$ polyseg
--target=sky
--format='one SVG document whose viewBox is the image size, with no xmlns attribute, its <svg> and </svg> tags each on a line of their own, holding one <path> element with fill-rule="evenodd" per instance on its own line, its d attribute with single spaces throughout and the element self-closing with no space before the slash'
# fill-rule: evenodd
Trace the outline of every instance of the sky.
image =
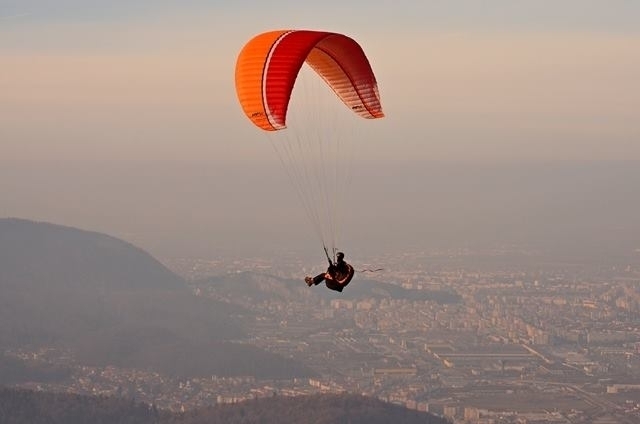
<svg viewBox="0 0 640 424">
<path fill-rule="evenodd" d="M 640 3 L 634 0 L 490 1 L 327 1 L 314 3 L 289 1 L 111 0 L 0 0 L 0 163 L 4 163 L 0 216 L 18 216 L 87 227 L 134 238 L 143 246 L 166 255 L 177 255 L 179 249 L 162 247 L 169 243 L 189 251 L 211 254 L 216 235 L 225 234 L 225 245 L 239 236 L 247 246 L 272 237 L 267 227 L 277 233 L 300 224 L 277 169 L 277 159 L 262 133 L 250 125 L 238 107 L 232 77 L 237 53 L 248 39 L 259 32 L 279 28 L 303 28 L 329 30 L 349 34 L 362 45 L 377 76 L 386 117 L 365 127 L 366 146 L 359 151 L 357 165 L 373 180 L 368 167 L 383 164 L 387 170 L 430 167 L 432 163 L 460 163 L 479 167 L 495 164 L 557 162 L 640 161 Z M 240 196 L 242 204 L 220 208 L 215 201 L 203 202 L 197 213 L 182 205 L 198 204 L 198 198 L 185 194 L 176 181 L 197 185 L 199 176 L 209 184 L 212 200 L 224 196 Z M 251 200 L 264 195 L 263 180 L 273 180 L 281 206 L 255 208 Z M 408 184 L 390 171 L 390 191 Z M 157 194 L 143 205 L 133 205 L 141 192 Z M 110 204 L 81 202 L 92 195 L 109 200 Z M 126 183 L 112 173 L 125 166 Z M 229 226 L 229 219 L 242 216 L 246 222 Z M 405 211 L 384 215 L 396 221 Z M 354 214 L 362 214 L 369 207 L 354 207 Z"/>
</svg>

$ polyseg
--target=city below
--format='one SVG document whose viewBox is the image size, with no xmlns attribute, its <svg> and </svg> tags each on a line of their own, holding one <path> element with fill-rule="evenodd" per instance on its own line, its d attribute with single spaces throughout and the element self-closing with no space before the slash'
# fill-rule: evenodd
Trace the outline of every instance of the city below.
<svg viewBox="0 0 640 424">
<path fill-rule="evenodd" d="M 384 268 L 380 272 L 359 273 L 343 294 L 330 292 L 323 286 L 307 287 L 302 278 L 322 269 L 307 269 L 301 260 L 278 261 L 259 258 L 237 260 L 165 259 L 165 264 L 188 281 L 195 295 L 242 306 L 244 313 L 236 318 L 251 332 L 247 339 L 237 340 L 302 363 L 316 373 L 315 377 L 286 380 L 260 380 L 253 376 L 227 377 L 174 378 L 149 371 L 112 367 L 91 367 L 77 364 L 68 352 L 52 349 L 6 351 L 8 355 L 72 367 L 74 373 L 69 383 L 27 383 L 20 386 L 40 390 L 125 396 L 177 412 L 217 403 L 233 403 L 258 397 L 350 392 L 370 396 L 395 404 L 444 416 L 457 423 L 639 423 L 640 415 L 640 250 L 631 251 L 623 258 L 582 261 L 573 259 L 553 260 L 530 251 L 505 249 L 482 252 L 464 250 L 403 253 L 353 262 L 356 268 Z M 397 297 L 383 291 L 367 297 L 348 297 L 348 291 L 372 281 L 402 288 L 405 296 Z M 226 276 L 242 278 L 252 279 L 240 296 L 220 288 L 215 282 Z M 449 293 L 445 300 L 419 295 L 430 292 Z M 299 281 L 300 286 L 288 291 L 281 281 Z"/>
</svg>

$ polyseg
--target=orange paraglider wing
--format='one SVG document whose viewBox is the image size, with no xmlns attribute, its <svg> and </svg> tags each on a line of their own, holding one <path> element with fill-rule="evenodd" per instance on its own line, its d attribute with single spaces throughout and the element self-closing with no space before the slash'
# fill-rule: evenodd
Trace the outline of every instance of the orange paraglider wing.
<svg viewBox="0 0 640 424">
<path fill-rule="evenodd" d="M 369 62 L 362 49 L 358 43 L 345 35 L 328 32 L 301 30 L 263 32 L 250 40 L 242 49 L 237 59 L 235 77 L 237 96 L 246 116 L 258 127 L 267 131 L 285 129 L 287 110 L 293 87 L 300 69 L 305 61 L 319 76 L 324 79 L 346 106 L 364 118 L 380 118 L 384 116 L 381 105 L 376 80 Z"/>
</svg>

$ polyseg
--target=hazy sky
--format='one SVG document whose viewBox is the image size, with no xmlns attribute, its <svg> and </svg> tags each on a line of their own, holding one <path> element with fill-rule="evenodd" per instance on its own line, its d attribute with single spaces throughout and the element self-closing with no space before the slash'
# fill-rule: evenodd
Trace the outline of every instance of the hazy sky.
<svg viewBox="0 0 640 424">
<path fill-rule="evenodd" d="M 78 178 L 102 180 L 106 172 L 69 174 L 73 161 L 151 161 L 158 173 L 160 161 L 199 161 L 236 164 L 251 173 L 255 162 L 274 163 L 278 162 L 262 133 L 250 125 L 241 112 L 234 93 L 233 74 L 237 52 L 250 37 L 262 31 L 279 28 L 323 29 L 347 33 L 360 42 L 368 55 L 378 79 L 386 118 L 374 123 L 359 157 L 362 162 L 388 160 L 390 166 L 401 161 L 461 161 L 473 164 L 548 160 L 640 160 L 640 2 L 634 0 L 440 1 L 327 1 L 314 3 L 297 1 L 35 0 L 0 0 L 0 162 L 9 163 L 5 176 L 17 179 L 0 185 L 5 200 L 0 215 L 24 216 L 125 234 L 134 226 L 127 221 L 151 215 L 154 209 L 141 208 L 134 216 L 127 216 L 124 208 L 100 215 L 96 205 L 65 207 L 37 202 L 41 192 Z M 52 161 L 43 184 L 22 185 L 34 166 L 19 164 L 42 160 Z M 157 226 L 145 229 L 144 244 L 169 221 L 190 220 L 188 210 L 173 210 L 164 222 L 156 215 Z M 117 203 L 118 189 L 126 199 L 134 195 L 124 186 L 109 188 L 108 198 Z M 254 192 L 228 181 L 232 192 L 250 198 Z M 201 209 L 203 226 L 207 215 L 221 222 L 229 216 Z M 173 225 L 173 234 L 198 230 Z M 230 229 L 213 225 L 205 230 L 213 233 Z M 68 192 L 69 201 L 90 191 Z M 172 194 L 155 187 L 153 192 L 171 198 Z M 181 195 L 182 203 L 195 200 Z"/>
<path fill-rule="evenodd" d="M 375 157 L 442 159 L 640 159 L 640 3 L 633 1 L 471 1 L 322 2 L 174 1 L 0 0 L 0 122 L 3 158 L 19 159 L 44 158 L 181 158 L 186 159 L 263 157 L 262 134 L 248 124 L 235 101 L 233 71 L 237 52 L 253 34 L 273 28 L 315 28 L 349 33 L 363 45 L 378 76 L 387 120 L 376 124 L 378 136 L 370 142 L 366 154 Z"/>
</svg>

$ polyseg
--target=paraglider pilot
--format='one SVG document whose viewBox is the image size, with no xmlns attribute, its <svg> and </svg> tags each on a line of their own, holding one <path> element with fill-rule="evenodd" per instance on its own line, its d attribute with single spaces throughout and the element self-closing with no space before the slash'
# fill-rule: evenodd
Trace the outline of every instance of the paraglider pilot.
<svg viewBox="0 0 640 424">
<path fill-rule="evenodd" d="M 342 292 L 343 288 L 347 286 L 353 277 L 355 272 L 351 265 L 344 261 L 344 253 L 338 252 L 336 255 L 336 262 L 334 263 L 329 260 L 329 266 L 326 272 L 320 274 L 312 278 L 308 276 L 304 279 L 308 286 L 317 285 L 324 281 L 327 287 L 332 290 Z"/>
</svg>

